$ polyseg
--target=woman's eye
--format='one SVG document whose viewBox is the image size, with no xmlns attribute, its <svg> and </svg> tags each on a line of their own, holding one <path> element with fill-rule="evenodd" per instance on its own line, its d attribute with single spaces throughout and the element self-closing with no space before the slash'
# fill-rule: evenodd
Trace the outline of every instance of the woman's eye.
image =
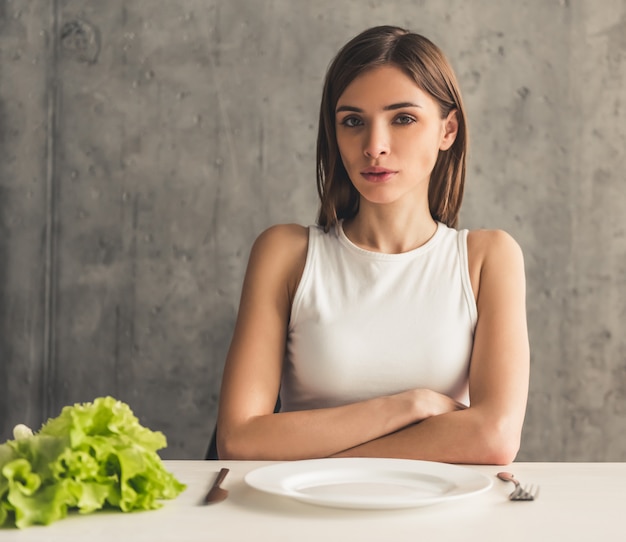
<svg viewBox="0 0 626 542">
<path fill-rule="evenodd" d="M 409 115 L 400 115 L 395 119 L 395 123 L 405 125 L 410 124 L 415 122 L 415 118 Z"/>
<path fill-rule="evenodd" d="M 345 117 L 341 122 L 341 124 L 347 127 L 356 127 L 361 125 L 362 124 L 361 120 L 356 117 Z"/>
</svg>

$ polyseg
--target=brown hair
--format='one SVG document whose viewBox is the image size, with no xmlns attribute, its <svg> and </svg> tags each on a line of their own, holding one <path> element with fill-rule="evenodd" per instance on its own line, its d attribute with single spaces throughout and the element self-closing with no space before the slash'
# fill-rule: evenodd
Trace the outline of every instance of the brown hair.
<svg viewBox="0 0 626 542">
<path fill-rule="evenodd" d="M 446 151 L 440 151 L 431 175 L 428 194 L 430 211 L 433 218 L 451 227 L 456 227 L 463 196 L 468 140 L 466 121 L 461 95 L 455 75 L 448 61 L 440 49 L 425 37 L 395 26 L 378 26 L 366 30 L 351 40 L 339 51 L 327 71 L 320 109 L 317 149 L 317 187 L 320 200 L 320 206 L 317 221 L 327 232 L 339 220 L 355 216 L 359 208 L 359 195 L 349 178 L 340 156 L 336 138 L 335 117 L 336 104 L 347 86 L 360 74 L 375 67 L 391 64 L 398 66 L 438 103 L 443 119 L 453 110 L 457 111 L 458 131 L 454 144 Z"/>
</svg>

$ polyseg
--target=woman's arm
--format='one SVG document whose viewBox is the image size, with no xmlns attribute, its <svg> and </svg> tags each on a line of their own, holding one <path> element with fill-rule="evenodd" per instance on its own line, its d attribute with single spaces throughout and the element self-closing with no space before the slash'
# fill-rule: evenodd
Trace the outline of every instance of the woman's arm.
<svg viewBox="0 0 626 542">
<path fill-rule="evenodd" d="M 223 376 L 218 419 L 218 451 L 221 459 L 297 459 L 328 456 L 396 431 L 427 417 L 461 408 L 454 400 L 425 390 L 411 390 L 391 396 L 385 396 L 340 407 L 274 414 L 273 410 L 279 390 L 291 304 L 305 264 L 308 241 L 308 229 L 295 225 L 284 225 L 271 228 L 259 236 L 252 249 L 243 287 L 238 317 Z"/>
<path fill-rule="evenodd" d="M 353 448 L 337 455 L 348 456 L 372 456 L 409 458 L 457 463 L 490 464 L 507 464 L 512 462 L 518 452 L 527 399 L 529 375 L 529 353 L 525 301 L 525 273 L 522 253 L 517 243 L 507 234 L 501 231 L 474 231 L 468 235 L 468 246 L 471 280 L 477 298 L 478 316 L 469 374 L 470 408 L 432 417 L 395 433 Z"/>
</svg>

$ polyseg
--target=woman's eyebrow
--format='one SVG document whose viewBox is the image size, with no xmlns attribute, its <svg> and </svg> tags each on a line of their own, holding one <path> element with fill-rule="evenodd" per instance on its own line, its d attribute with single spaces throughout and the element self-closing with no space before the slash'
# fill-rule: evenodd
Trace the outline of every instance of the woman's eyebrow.
<svg viewBox="0 0 626 542">
<path fill-rule="evenodd" d="M 410 107 L 421 108 L 421 106 L 412 102 L 401 102 L 384 106 L 383 110 L 387 111 L 400 109 Z M 336 108 L 336 113 L 343 112 L 355 112 L 362 113 L 363 109 L 353 106 L 347 105 L 343 105 Z"/>
<path fill-rule="evenodd" d="M 401 103 L 392 104 L 383 108 L 385 111 L 400 109 L 410 107 L 420 108 L 423 107 L 419 105 L 411 102 L 399 102 Z"/>
<path fill-rule="evenodd" d="M 338 107 L 337 106 L 336 113 L 341 112 L 347 111 L 348 112 L 357 112 L 362 113 L 363 109 L 356 107 L 347 105 L 343 105 Z"/>
</svg>

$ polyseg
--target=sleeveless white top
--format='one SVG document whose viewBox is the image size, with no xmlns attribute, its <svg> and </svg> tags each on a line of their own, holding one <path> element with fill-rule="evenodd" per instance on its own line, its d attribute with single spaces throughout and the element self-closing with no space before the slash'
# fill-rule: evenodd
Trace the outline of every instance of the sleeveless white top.
<svg viewBox="0 0 626 542">
<path fill-rule="evenodd" d="M 399 255 L 367 251 L 355 245 L 346 236 L 340 224 L 326 234 L 319 226 L 309 226 L 309 242 L 305 267 L 293 300 L 280 393 L 283 412 L 336 406 L 415 388 L 428 388 L 447 395 L 468 405 L 468 375 L 477 315 L 477 310 L 469 276 L 467 253 L 467 230 L 458 231 L 439 223 L 435 234 L 427 243 L 414 250 Z"/>
</svg>

